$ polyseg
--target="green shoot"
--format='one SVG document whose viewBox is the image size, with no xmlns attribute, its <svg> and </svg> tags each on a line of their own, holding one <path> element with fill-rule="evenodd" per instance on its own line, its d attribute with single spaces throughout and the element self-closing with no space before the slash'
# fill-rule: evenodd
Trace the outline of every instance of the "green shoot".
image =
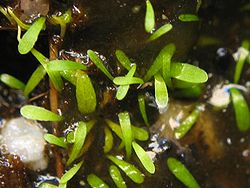
<svg viewBox="0 0 250 188">
<path fill-rule="evenodd" d="M 144 27 L 145 25 L 145 30 L 147 33 L 151 33 L 154 28 L 155 24 L 155 16 L 153 7 L 150 1 L 148 0 L 146 0 L 146 11 L 145 20 Z"/>
<path fill-rule="evenodd" d="M 167 159 L 167 165 L 169 169 L 174 175 L 177 179 L 181 181 L 186 187 L 191 188 L 200 188 L 199 184 L 197 182 L 190 172 L 188 170 L 181 162 L 174 158 L 171 157 Z"/>
<path fill-rule="evenodd" d="M 85 65 L 72 61 L 68 60 L 53 60 L 48 63 L 47 68 L 52 71 L 59 71 L 76 70 L 85 70 L 87 69 Z"/>
<path fill-rule="evenodd" d="M 49 183 L 43 183 L 39 184 L 38 188 L 59 188 L 57 186 Z"/>
<path fill-rule="evenodd" d="M 104 128 L 105 138 L 105 143 L 103 149 L 104 147 L 104 153 L 107 153 L 112 149 L 113 145 L 113 137 L 112 133 L 108 127 L 106 127 Z"/>
<path fill-rule="evenodd" d="M 24 89 L 24 95 L 27 96 L 29 95 L 40 82 L 44 77 L 46 74 L 46 70 L 42 67 L 44 66 L 39 65 L 41 66 L 38 66 L 36 70 L 33 72 L 26 85 Z"/>
<path fill-rule="evenodd" d="M 167 87 L 163 79 L 160 74 L 157 74 L 153 77 L 155 77 L 155 83 L 154 81 L 155 87 L 155 97 L 156 103 L 158 107 L 160 113 L 162 113 L 166 110 L 168 103 L 168 92 Z"/>
<path fill-rule="evenodd" d="M 148 117 L 147 116 L 145 104 L 145 100 L 143 95 L 141 93 L 138 97 L 139 108 L 143 119 L 145 124 L 148 126 L 149 126 Z"/>
<path fill-rule="evenodd" d="M 44 138 L 48 143 L 61 147 L 66 149 L 67 147 L 67 145 L 64 141 L 64 137 L 58 137 L 52 134 L 46 134 L 45 133 Z"/>
<path fill-rule="evenodd" d="M 182 14 L 178 16 L 178 19 L 183 22 L 192 22 L 199 21 L 199 17 L 197 15 L 191 14 Z"/>
<path fill-rule="evenodd" d="M 101 179 L 97 176 L 93 174 L 89 174 L 87 177 L 87 181 L 90 186 L 90 187 L 95 188 L 109 188 L 109 186 Z"/>
<path fill-rule="evenodd" d="M 116 166 L 112 165 L 111 165 L 109 169 L 109 173 L 115 184 L 117 188 L 124 188 L 128 187 L 126 185 L 126 183 L 122 177 L 122 176 L 119 170 Z"/>
<path fill-rule="evenodd" d="M 19 42 L 18 49 L 19 53 L 22 54 L 26 54 L 31 51 L 31 50 L 34 46 L 42 29 L 43 29 L 46 19 L 45 17 L 39 17 L 26 32 L 23 36 Z"/>
<path fill-rule="evenodd" d="M 111 80 L 115 79 L 114 78 L 109 72 L 104 65 L 103 62 L 94 51 L 90 50 L 88 50 L 87 53 L 92 62 L 98 67 L 96 68 L 98 68 Z"/>
<path fill-rule="evenodd" d="M 85 122 L 80 121 L 78 124 L 78 126 L 75 133 L 75 141 L 72 149 L 69 155 L 69 158 L 66 164 L 67 164 L 67 166 L 71 164 L 72 162 L 78 158 L 82 148 L 84 144 L 87 133 L 87 127 Z"/>
<path fill-rule="evenodd" d="M 115 50 L 117 51 L 115 53 L 116 57 L 123 67 L 129 71 L 133 65 L 130 60 L 123 51 L 119 50 Z"/>
<path fill-rule="evenodd" d="M 76 91 L 76 96 L 78 108 L 80 112 L 84 114 L 88 114 L 94 112 L 96 108 L 96 104 L 97 104 L 95 91 L 91 81 L 87 74 L 82 71 L 77 71 Z"/>
<path fill-rule="evenodd" d="M 63 119 L 63 117 L 59 115 L 44 108 L 32 105 L 24 105 L 20 110 L 21 115 L 26 118 L 28 119 L 42 121 L 51 121 L 55 122 L 62 121 Z"/>
<path fill-rule="evenodd" d="M 125 113 L 120 113 L 118 114 L 119 120 L 121 127 L 123 140 L 125 144 L 126 155 L 127 159 L 129 159 L 131 155 L 132 151 L 132 142 L 133 138 L 131 125 L 130 118 L 128 112 L 123 112 Z"/>
<path fill-rule="evenodd" d="M 24 23 L 13 13 L 12 8 L 8 7 L 7 9 L 10 16 L 14 19 L 18 26 L 19 25 L 22 29 L 27 30 L 31 27 L 31 26 Z"/>
<path fill-rule="evenodd" d="M 132 145 L 135 152 L 145 169 L 150 173 L 153 174 L 155 173 L 155 166 L 152 160 L 149 156 L 141 146 L 135 142 L 133 142 Z"/>
<path fill-rule="evenodd" d="M 16 78 L 8 74 L 1 74 L 0 77 L 0 81 L 2 82 L 11 88 L 20 90 L 24 90 L 25 86 L 25 84 L 23 82 Z"/>
<path fill-rule="evenodd" d="M 121 77 L 115 77 L 113 81 L 114 84 L 119 85 L 123 85 L 124 87 L 124 85 L 139 84 L 143 84 L 144 82 L 141 78 L 135 77 L 119 76 Z"/>
<path fill-rule="evenodd" d="M 0 7 L 0 12 L 9 20 L 11 24 L 15 23 L 13 19 L 9 14 L 6 8 L 5 8 L 1 6 Z"/>
<path fill-rule="evenodd" d="M 73 176 L 78 172 L 81 167 L 83 163 L 83 161 L 80 162 L 75 165 L 69 170 L 61 177 L 60 184 L 65 184 L 71 179 L 72 179 Z"/>
<path fill-rule="evenodd" d="M 172 24 L 168 23 L 162 26 L 157 30 L 148 38 L 146 42 L 150 42 L 155 40 L 159 38 L 163 35 L 172 30 L 173 27 Z"/>
<path fill-rule="evenodd" d="M 150 80 L 160 69 L 162 69 L 163 62 L 166 61 L 166 62 L 170 61 L 176 49 L 174 44 L 173 43 L 169 43 L 171 44 L 166 45 L 160 52 L 151 66 L 148 70 L 145 76 L 144 77 L 145 82 Z"/>
<path fill-rule="evenodd" d="M 113 156 L 109 156 L 111 155 L 107 156 L 109 160 L 110 160 L 120 168 L 132 181 L 138 184 L 139 184 L 143 183 L 144 179 L 144 176 L 135 166 L 128 163 L 123 160 L 117 158 Z"/>
<path fill-rule="evenodd" d="M 250 113 L 249 108 L 247 102 L 244 98 L 240 91 L 234 88 L 231 88 L 230 91 L 231 96 L 233 105 L 234 107 L 236 121 L 238 129 L 243 132 L 248 131 L 250 128 Z"/>
<path fill-rule="evenodd" d="M 187 82 L 195 84 L 204 83 L 208 80 L 208 76 L 206 72 L 203 70 L 193 65 L 184 63 L 172 63 L 171 66 L 171 77 L 181 81 Z"/>
<path fill-rule="evenodd" d="M 184 119 L 184 120 L 180 125 L 180 126 L 175 129 L 174 132 L 176 139 L 180 139 L 186 135 L 186 134 L 192 127 L 196 122 L 199 116 L 200 112 L 200 111 L 199 107 L 196 107 L 188 117 Z"/>
</svg>

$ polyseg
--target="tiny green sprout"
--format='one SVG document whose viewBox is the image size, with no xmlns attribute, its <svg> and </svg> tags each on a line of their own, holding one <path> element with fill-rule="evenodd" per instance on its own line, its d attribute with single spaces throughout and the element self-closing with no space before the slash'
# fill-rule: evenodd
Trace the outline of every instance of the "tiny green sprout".
<svg viewBox="0 0 250 188">
<path fill-rule="evenodd" d="M 12 17 L 9 15 L 8 11 L 9 10 L 1 6 L 0 7 L 0 12 L 9 20 L 11 24 L 15 24 L 15 23 Z"/>
<path fill-rule="evenodd" d="M 51 121 L 55 122 L 62 121 L 63 119 L 63 117 L 59 115 L 44 108 L 32 105 L 24 105 L 20 110 L 21 115 L 26 118 L 28 119 L 42 121 Z"/>
<path fill-rule="evenodd" d="M 44 183 L 39 184 L 38 188 L 59 188 L 57 186 L 49 183 L 44 182 Z"/>
<path fill-rule="evenodd" d="M 18 49 L 19 53 L 22 54 L 26 54 L 31 51 L 31 50 L 34 46 L 42 29 L 43 29 L 46 19 L 45 17 L 41 17 L 37 19 L 32 25 L 25 33 L 19 42 Z"/>
<path fill-rule="evenodd" d="M 248 131 L 250 128 L 250 111 L 247 102 L 244 98 L 240 91 L 239 91 L 235 88 L 231 88 L 230 91 L 231 96 L 233 105 L 234 107 L 236 121 L 238 129 L 243 132 Z"/>
<path fill-rule="evenodd" d="M 166 64 L 169 64 L 174 53 L 176 49 L 175 45 L 172 43 L 165 45 L 164 47 L 160 52 L 149 69 L 144 77 L 145 82 L 146 81 L 149 81 L 157 72 L 161 70 L 164 62 L 166 61 Z"/>
<path fill-rule="evenodd" d="M 83 163 L 83 161 L 80 162 L 75 165 L 70 169 L 61 177 L 60 184 L 65 184 L 71 179 L 72 179 L 73 176 L 78 172 L 81 167 Z"/>
<path fill-rule="evenodd" d="M 104 153 L 107 153 L 112 149 L 113 145 L 113 137 L 112 133 L 108 127 L 105 127 L 104 130 L 105 136 L 105 140 L 104 144 L 105 142 L 103 149 L 104 147 Z"/>
<path fill-rule="evenodd" d="M 155 166 L 152 160 L 148 154 L 146 152 L 140 145 L 135 142 L 132 142 L 132 145 L 135 152 L 145 169 L 151 174 L 154 174 L 155 172 Z"/>
<path fill-rule="evenodd" d="M 85 65 L 72 61 L 68 60 L 53 60 L 48 63 L 47 68 L 52 71 L 59 71 L 76 70 L 85 70 L 87 69 Z"/>
<path fill-rule="evenodd" d="M 1 74 L 0 77 L 0 81 L 2 82 L 11 88 L 20 90 L 24 90 L 25 86 L 25 84 L 23 82 L 16 78 L 8 74 Z"/>
<path fill-rule="evenodd" d="M 192 22 L 199 21 L 199 17 L 197 15 L 191 14 L 182 14 L 178 16 L 178 19 L 183 22 Z"/>
<path fill-rule="evenodd" d="M 123 67 L 129 71 L 133 65 L 130 60 L 123 51 L 119 50 L 115 50 L 117 51 L 115 53 L 116 57 Z"/>
<path fill-rule="evenodd" d="M 109 188 L 109 187 L 104 181 L 94 174 L 89 174 L 87 177 L 87 181 L 90 186 L 90 187 L 95 188 Z"/>
<path fill-rule="evenodd" d="M 153 28 L 154 30 L 155 22 L 155 16 L 153 7 L 150 1 L 148 0 L 146 0 L 146 8 L 145 21 L 144 25 L 145 27 L 145 31 L 148 33 L 152 32 Z"/>
<path fill-rule="evenodd" d="M 190 172 L 189 171 L 181 162 L 174 158 L 171 157 L 167 159 L 167 165 L 169 169 L 175 177 L 183 183 L 186 187 L 191 188 L 200 188 L 199 184 L 197 182 Z"/>
<path fill-rule="evenodd" d="M 85 141 L 85 139 L 87 135 L 87 126 L 85 122 L 80 121 L 78 124 L 78 126 L 75 133 L 75 141 L 73 145 L 73 147 L 69 155 L 69 158 L 66 164 L 67 164 L 67 166 L 71 164 L 72 162 L 78 158 Z"/>
<path fill-rule="evenodd" d="M 48 143 L 61 147 L 66 149 L 67 147 L 67 145 L 64 141 L 65 138 L 63 137 L 58 137 L 52 134 L 46 134 L 45 133 L 44 138 Z"/>
<path fill-rule="evenodd" d="M 154 80 L 155 88 L 155 97 L 156 103 L 158 107 L 160 113 L 162 113 L 166 110 L 168 103 L 168 92 L 167 87 L 165 83 L 163 78 L 162 78 L 160 74 L 157 74 L 153 77 L 155 77 L 155 82 Z"/>
<path fill-rule="evenodd" d="M 133 165 L 128 163 L 123 160 L 117 158 L 113 156 L 110 155 L 106 157 L 110 160 L 120 168 L 132 181 L 138 184 L 140 184 L 144 182 L 144 174 Z"/>
<path fill-rule="evenodd" d="M 77 79 L 76 82 L 76 96 L 78 108 L 80 112 L 84 114 L 88 114 L 94 112 L 97 104 L 95 91 L 91 81 L 87 74 L 82 71 L 78 70 L 76 74 Z"/>
<path fill-rule="evenodd" d="M 180 139 L 184 137 L 189 130 L 190 130 L 197 120 L 199 116 L 200 112 L 199 106 L 197 106 L 188 117 L 184 119 L 184 121 L 180 124 L 181 125 L 174 130 L 174 134 L 177 139 Z"/>
<path fill-rule="evenodd" d="M 132 151 L 132 143 L 133 137 L 131 125 L 130 118 L 128 112 L 118 113 L 119 120 L 121 127 L 123 140 L 125 144 L 126 155 L 127 159 L 129 159 L 131 155 Z"/>
<path fill-rule="evenodd" d="M 126 183 L 122 177 L 122 176 L 119 170 L 116 166 L 112 165 L 109 167 L 109 173 L 115 184 L 117 188 L 124 188 L 128 187 L 126 185 Z"/>
<path fill-rule="evenodd" d="M 27 30 L 31 27 L 31 26 L 24 23 L 16 16 L 12 10 L 12 8 L 10 7 L 8 7 L 7 10 L 10 16 L 11 16 L 11 20 L 14 19 L 18 26 L 19 25 L 22 29 Z"/>
<path fill-rule="evenodd" d="M 92 62 L 98 67 L 96 68 L 98 68 L 111 80 L 115 79 L 114 78 L 106 68 L 103 63 L 103 62 L 97 54 L 93 51 L 92 50 L 88 50 L 87 53 Z"/>
<path fill-rule="evenodd" d="M 33 72 L 26 85 L 24 89 L 24 95 L 27 96 L 29 95 L 40 82 L 44 77 L 46 75 L 46 71 L 41 64 L 40 66 L 38 66 L 36 70 Z"/>
<path fill-rule="evenodd" d="M 155 40 L 159 38 L 168 32 L 172 30 L 173 27 L 172 24 L 168 23 L 162 26 L 158 29 L 148 38 L 146 42 L 150 42 Z"/>
<path fill-rule="evenodd" d="M 140 94 L 139 96 L 138 94 L 138 99 L 139 107 L 141 114 L 145 124 L 148 126 L 149 126 L 148 117 L 147 116 L 145 104 L 145 100 L 144 95 Z"/>
</svg>

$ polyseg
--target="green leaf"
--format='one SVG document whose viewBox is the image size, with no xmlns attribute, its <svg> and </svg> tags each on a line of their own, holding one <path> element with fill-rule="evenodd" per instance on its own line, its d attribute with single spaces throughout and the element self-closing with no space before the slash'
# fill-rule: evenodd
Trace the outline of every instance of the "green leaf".
<svg viewBox="0 0 250 188">
<path fill-rule="evenodd" d="M 45 17 L 39 17 L 26 32 L 23 36 L 19 42 L 18 49 L 19 53 L 22 54 L 26 54 L 31 51 L 31 50 L 34 46 L 42 29 L 43 29 L 46 19 Z"/>
<path fill-rule="evenodd" d="M 141 114 L 145 124 L 148 126 L 149 126 L 148 118 L 147 115 L 146 111 L 145 102 L 144 96 L 140 94 L 139 96 L 138 94 L 138 99 L 139 107 Z"/>
<path fill-rule="evenodd" d="M 146 42 L 150 42 L 155 40 L 159 38 L 163 35 L 172 30 L 173 27 L 172 24 L 166 23 L 168 24 L 166 24 L 162 26 L 157 30 L 148 38 Z"/>
<path fill-rule="evenodd" d="M 119 170 L 116 166 L 112 165 L 111 165 L 109 169 L 109 173 L 115 184 L 117 188 L 124 188 L 128 187 L 126 185 L 126 183 L 122 177 L 122 176 Z"/>
<path fill-rule="evenodd" d="M 83 163 L 83 161 L 80 162 L 75 165 L 69 170 L 61 177 L 60 184 L 64 184 L 66 183 L 71 179 L 72 179 L 73 176 L 78 172 L 81 167 Z"/>
<path fill-rule="evenodd" d="M 0 12 L 8 19 L 11 24 L 15 24 L 15 22 L 13 18 L 9 15 L 8 10 L 7 8 L 0 6 Z"/>
<path fill-rule="evenodd" d="M 172 63 L 171 66 L 171 77 L 176 79 L 179 80 L 196 84 L 200 83 L 204 83 L 208 80 L 208 76 L 206 72 L 203 70 L 193 65 L 184 63 Z"/>
<path fill-rule="evenodd" d="M 135 152 L 145 169 L 150 173 L 153 174 L 155 173 L 155 166 L 152 160 L 146 152 L 140 145 L 135 142 L 133 142 L 132 145 Z"/>
<path fill-rule="evenodd" d="M 8 74 L 1 74 L 0 77 L 1 82 L 2 82 L 11 88 L 15 89 L 24 90 L 25 86 L 25 84 L 23 82 L 16 78 Z"/>
<path fill-rule="evenodd" d="M 110 120 L 106 119 L 105 121 L 113 132 L 121 139 L 123 139 L 122 134 L 121 127 L 119 125 L 115 123 Z"/>
<path fill-rule="evenodd" d="M 20 110 L 21 115 L 26 118 L 29 119 L 41 121 L 54 121 L 52 122 L 62 121 L 63 119 L 63 117 L 59 115 L 44 108 L 32 105 L 24 105 Z"/>
<path fill-rule="evenodd" d="M 76 96 L 78 108 L 80 112 L 84 114 L 88 114 L 94 112 L 97 104 L 95 91 L 90 79 L 87 74 L 82 71 L 78 71 L 77 73 L 76 90 Z"/>
<path fill-rule="evenodd" d="M 39 65 L 41 66 L 38 66 L 36 70 L 33 72 L 26 85 L 24 89 L 24 95 L 27 96 L 29 95 L 40 82 L 44 77 L 46 74 L 46 70 L 42 67 L 44 66 Z"/>
<path fill-rule="evenodd" d="M 74 70 L 70 70 L 66 71 L 62 71 L 60 72 L 61 76 L 72 84 L 76 86 L 77 77 L 76 74 L 77 76 L 76 72 L 78 71 Z"/>
<path fill-rule="evenodd" d="M 104 152 L 105 153 L 107 153 L 112 149 L 113 145 L 113 136 L 109 128 L 107 127 L 104 128 L 105 137 Z"/>
<path fill-rule="evenodd" d="M 59 71 L 76 70 L 85 70 L 87 69 L 85 65 L 83 65 L 83 64 L 68 60 L 53 60 L 48 63 L 47 68 L 52 71 Z"/>
<path fill-rule="evenodd" d="M 138 184 L 139 184 L 143 183 L 144 179 L 144 175 L 133 165 L 128 163 L 113 156 L 109 156 L 111 155 L 107 156 L 109 160 L 110 160 L 118 166 L 132 181 Z"/>
<path fill-rule="evenodd" d="M 132 64 L 130 60 L 123 51 L 119 50 L 115 50 L 117 51 L 115 53 L 116 57 L 123 67 L 129 71 L 131 68 L 133 64 Z"/>
<path fill-rule="evenodd" d="M 199 184 L 197 183 L 195 179 L 192 175 L 181 162 L 174 158 L 171 157 L 167 159 L 167 164 L 170 171 L 174 174 L 176 178 L 182 182 L 186 187 L 191 188 L 200 188 Z"/>
<path fill-rule="evenodd" d="M 179 127 L 178 127 L 174 130 L 174 134 L 177 139 L 179 139 L 185 136 L 186 134 L 192 127 L 196 122 L 199 116 L 200 112 L 199 107 L 196 107 L 189 116 L 185 118 L 183 122 L 181 123 Z"/>
<path fill-rule="evenodd" d="M 244 98 L 240 91 L 234 88 L 231 88 L 230 90 L 232 101 L 234 108 L 236 121 L 238 129 L 243 132 L 248 131 L 250 128 L 250 113 L 249 108 L 247 102 Z"/>
<path fill-rule="evenodd" d="M 39 184 L 38 188 L 57 188 L 57 186 L 49 183 L 43 183 Z"/>
<path fill-rule="evenodd" d="M 90 187 L 95 188 L 108 188 L 109 186 L 101 179 L 97 176 L 93 174 L 89 174 L 87 177 L 87 181 L 90 186 Z"/>
<path fill-rule="evenodd" d="M 88 50 L 87 53 L 92 62 L 98 67 L 96 68 L 98 68 L 111 80 L 115 79 L 114 78 L 109 72 L 104 65 L 103 62 L 94 51 L 90 50 Z"/>
<path fill-rule="evenodd" d="M 69 158 L 67 162 L 67 166 L 71 164 L 72 162 L 78 158 L 82 148 L 84 144 L 87 133 L 87 126 L 85 122 L 81 121 L 78 124 L 78 126 L 75 133 L 75 141 L 72 149 L 69 155 Z"/>
<path fill-rule="evenodd" d="M 145 76 L 144 77 L 145 82 L 150 80 L 154 75 L 162 69 L 163 63 L 166 62 L 166 64 L 170 61 L 176 49 L 174 44 L 173 43 L 169 43 L 171 44 L 166 45 L 160 52 L 151 66 L 148 70 Z"/>
<path fill-rule="evenodd" d="M 115 77 L 113 81 L 114 84 L 119 85 L 124 85 L 139 84 L 143 84 L 144 82 L 141 78 L 135 77 L 119 76 L 121 77 Z"/>
<path fill-rule="evenodd" d="M 22 29 L 27 30 L 30 28 L 30 25 L 28 25 L 24 23 L 13 13 L 12 8 L 8 7 L 7 9 L 9 14 L 10 14 L 10 15 L 15 21 Z"/>
<path fill-rule="evenodd" d="M 48 143 L 58 146 L 59 146 L 66 149 L 67 147 L 67 145 L 64 141 L 64 137 L 58 137 L 52 134 L 46 134 L 45 133 L 44 138 Z"/>
<path fill-rule="evenodd" d="M 124 113 L 120 113 L 118 114 L 119 120 L 119 124 L 120 122 L 122 132 L 123 140 L 125 144 L 126 155 L 127 159 L 129 159 L 131 155 L 132 149 L 132 142 L 133 138 L 131 125 L 130 118 L 128 112 L 122 112 Z"/>
<path fill-rule="evenodd" d="M 148 0 L 146 0 L 146 10 L 145 21 L 144 25 L 145 27 L 145 31 L 149 33 L 154 29 L 155 23 L 155 16 L 153 7 L 150 1 Z"/>
<path fill-rule="evenodd" d="M 157 74 L 153 77 L 155 77 L 155 83 L 154 81 L 155 87 L 155 97 L 156 103 L 158 107 L 160 113 L 164 112 L 166 110 L 168 103 L 168 92 L 167 87 L 163 79 L 160 74 Z"/>
<path fill-rule="evenodd" d="M 199 17 L 197 15 L 191 14 L 182 14 L 178 16 L 178 19 L 183 22 L 190 22 L 199 21 Z"/>
</svg>

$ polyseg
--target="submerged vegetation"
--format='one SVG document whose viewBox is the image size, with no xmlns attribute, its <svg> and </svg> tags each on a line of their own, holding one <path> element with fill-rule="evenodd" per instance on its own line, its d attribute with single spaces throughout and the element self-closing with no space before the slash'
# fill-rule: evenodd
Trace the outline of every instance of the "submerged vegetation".
<svg viewBox="0 0 250 188">
<path fill-rule="evenodd" d="M 201 96 L 204 85 L 208 80 L 209 76 L 203 69 L 175 57 L 179 49 L 174 43 L 167 41 L 146 70 L 141 69 L 140 63 L 126 55 L 126 50 L 117 49 L 113 52 L 118 62 L 115 69 L 119 70 L 117 74 L 111 67 L 111 63 L 99 52 L 89 48 L 86 52 L 86 56 L 91 64 L 84 64 L 78 61 L 54 56 L 49 58 L 38 50 L 38 40 L 42 32 L 46 32 L 48 28 L 60 25 L 60 41 L 62 42 L 67 33 L 66 27 L 73 21 L 72 10 L 68 9 L 60 15 L 42 16 L 34 20 L 31 25 L 27 25 L 16 16 L 10 8 L 0 7 L 0 10 L 9 21 L 17 28 L 18 50 L 21 55 L 31 53 L 40 64 L 30 77 L 26 84 L 14 77 L 4 73 L 0 75 L 1 82 L 14 89 L 20 90 L 27 99 L 38 88 L 40 83 L 48 75 L 50 86 L 50 92 L 54 93 L 54 97 L 58 100 L 64 93 L 69 84 L 71 88 L 77 108 L 80 113 L 81 120 L 75 121 L 79 118 L 71 117 L 56 105 L 49 110 L 44 107 L 26 104 L 20 108 L 20 113 L 23 117 L 32 120 L 53 122 L 53 128 L 58 130 L 44 134 L 45 141 L 52 146 L 60 148 L 59 152 L 64 154 L 60 162 L 64 167 L 56 183 L 43 181 L 39 184 L 39 188 L 49 188 L 53 187 L 66 188 L 80 171 L 80 178 L 84 174 L 84 181 L 91 187 L 109 187 L 110 182 L 118 187 L 129 187 L 131 181 L 137 184 L 142 184 L 149 175 L 157 173 L 158 168 L 155 163 L 155 157 L 144 144 L 150 139 L 151 118 L 148 93 L 153 93 L 153 102 L 160 115 L 168 111 L 170 100 L 177 95 L 186 98 L 197 98 Z M 244 41 L 242 45 L 235 69 L 234 82 L 228 91 L 231 96 L 237 127 L 242 132 L 250 131 L 250 112 L 247 99 L 242 92 L 235 86 L 240 80 L 244 65 L 249 58 L 249 42 Z M 133 111 L 129 111 L 122 108 L 115 112 L 115 121 L 112 114 L 102 118 L 102 124 L 94 114 L 103 110 L 101 106 L 100 97 L 103 93 L 103 89 L 97 86 L 99 78 L 101 85 L 107 85 L 116 93 L 108 100 L 126 103 L 131 97 L 129 93 L 133 92 L 133 108 L 140 112 L 141 117 L 145 126 L 140 127 L 134 117 Z M 103 179 L 94 171 L 86 174 L 81 172 L 85 164 L 85 156 L 91 145 L 96 143 L 93 136 L 97 131 L 92 131 L 93 127 L 102 130 L 104 136 L 98 139 L 103 141 L 103 151 L 99 151 L 107 162 L 106 170 L 110 177 Z M 156 16 L 153 5 L 150 1 L 145 0 L 145 10 L 144 27 L 147 38 L 143 42 L 149 46 L 156 42 L 175 29 L 175 25 L 169 22 L 160 26 L 156 24 Z M 167 162 L 168 171 L 187 187 L 194 188 L 201 187 L 185 166 L 176 158 L 168 157 Z M 182 119 L 178 126 L 173 128 L 174 137 L 178 140 L 184 139 L 198 120 L 203 110 L 203 104 L 196 103 L 194 108 L 186 117 Z M 178 19 L 182 22 L 192 22 L 184 24 L 201 21 L 197 14 L 179 14 Z M 197 1 L 197 13 L 201 5 L 201 1 Z M 67 124 L 71 126 L 65 128 Z M 58 129 L 58 125 L 63 127 Z M 247 6 L 242 9 L 246 10 Z"/>
</svg>

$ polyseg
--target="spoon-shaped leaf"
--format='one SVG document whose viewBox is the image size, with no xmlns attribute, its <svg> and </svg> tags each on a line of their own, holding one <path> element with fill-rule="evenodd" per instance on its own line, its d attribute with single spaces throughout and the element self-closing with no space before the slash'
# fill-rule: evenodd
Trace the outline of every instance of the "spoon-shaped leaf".
<svg viewBox="0 0 250 188">
<path fill-rule="evenodd" d="M 145 24 L 145 31 L 149 33 L 154 29 L 155 23 L 155 19 L 154 10 L 152 5 L 150 1 L 148 0 L 146 0 L 146 10 L 145 21 L 144 26 Z"/>
<path fill-rule="evenodd" d="M 8 74 L 1 74 L 0 77 L 0 81 L 2 82 L 11 88 L 15 89 L 24 90 L 25 86 L 25 84 L 23 82 L 16 78 Z"/>
<path fill-rule="evenodd" d="M 85 70 L 87 69 L 85 65 L 72 61 L 68 60 L 53 60 L 48 63 L 47 68 L 52 71 L 57 71 L 74 70 Z"/>
<path fill-rule="evenodd" d="M 109 160 L 110 160 L 118 166 L 132 181 L 138 184 L 139 184 L 143 183 L 144 179 L 144 176 L 135 166 L 128 163 L 123 160 L 121 160 L 113 156 L 107 156 Z"/>
<path fill-rule="evenodd" d="M 200 188 L 199 184 L 197 183 L 195 179 L 185 166 L 179 161 L 176 159 L 171 157 L 167 159 L 167 164 L 170 171 L 174 174 L 176 178 L 180 180 L 186 187 L 191 188 Z"/>
<path fill-rule="evenodd" d="M 115 53 L 116 57 L 123 67 L 129 71 L 131 68 L 133 64 L 132 64 L 130 60 L 123 51 L 119 50 L 115 50 L 117 51 Z"/>
<path fill-rule="evenodd" d="M 75 133 L 75 141 L 72 149 L 70 153 L 69 158 L 67 162 L 67 165 L 70 165 L 74 160 L 78 158 L 79 155 L 84 144 L 87 133 L 87 127 L 85 122 L 80 121 L 78 124 L 78 126 Z"/>
<path fill-rule="evenodd" d="M 36 86 L 37 86 L 44 77 L 46 75 L 46 71 L 41 64 L 32 74 L 27 83 L 24 89 L 24 95 L 27 96 L 31 93 Z"/>
<path fill-rule="evenodd" d="M 57 122 L 58 121 L 62 121 L 63 119 L 63 117 L 59 115 L 44 108 L 32 105 L 24 105 L 20 110 L 21 115 L 26 118 L 29 119 L 43 121 L 53 121 Z"/>
<path fill-rule="evenodd" d="M 166 110 L 168 102 L 168 92 L 167 87 L 163 79 L 160 74 L 157 74 L 153 77 L 155 77 L 155 83 L 154 81 L 155 87 L 155 97 L 156 103 L 158 107 L 160 113 L 162 113 Z"/>
<path fill-rule="evenodd" d="M 133 142 L 132 145 L 135 152 L 145 169 L 150 173 L 153 174 L 155 173 L 155 166 L 152 160 L 149 156 L 141 146 L 135 142 Z"/>
<path fill-rule="evenodd" d="M 118 113 L 119 120 L 121 127 L 122 132 L 123 140 L 125 144 L 126 155 L 128 159 L 130 158 L 132 150 L 132 142 L 133 138 L 131 125 L 130 118 L 128 112 Z"/>
<path fill-rule="evenodd" d="M 52 134 L 46 134 L 45 133 L 44 138 L 48 143 L 59 146 L 66 149 L 67 147 L 67 145 L 64 141 L 64 137 L 58 137 Z"/>
<path fill-rule="evenodd" d="M 90 79 L 87 74 L 81 71 L 77 71 L 76 91 L 76 95 L 78 108 L 81 113 L 86 114 L 94 112 L 96 107 L 97 102 L 96 101 L 96 96 L 95 91 Z"/>
<path fill-rule="evenodd" d="M 143 84 L 144 82 L 141 78 L 135 77 L 119 76 L 120 77 L 115 77 L 113 81 L 114 84 L 119 85 L 124 85 L 139 84 Z"/>
<path fill-rule="evenodd" d="M 93 62 L 97 67 L 98 68 L 111 80 L 115 79 L 114 78 L 109 72 L 104 65 L 102 60 L 100 58 L 94 51 L 90 50 L 88 50 L 87 53 L 92 62 Z"/>
<path fill-rule="evenodd" d="M 113 136 L 109 128 L 107 127 L 104 128 L 105 138 L 105 143 L 103 149 L 104 147 L 104 153 L 107 153 L 112 149 L 113 145 Z"/>
<path fill-rule="evenodd" d="M 45 17 L 39 17 L 26 32 L 23 36 L 19 42 L 18 49 L 19 53 L 22 54 L 27 54 L 34 46 L 42 29 L 43 29 L 46 19 Z"/>
<path fill-rule="evenodd" d="M 196 84 L 200 83 L 204 83 L 208 80 L 208 76 L 206 72 L 203 70 L 193 65 L 184 63 L 172 63 L 171 66 L 171 77 L 179 80 Z"/>
<path fill-rule="evenodd" d="M 197 15 L 191 14 L 182 14 L 178 16 L 179 20 L 183 22 L 188 22 L 199 21 L 199 17 Z"/>
<path fill-rule="evenodd" d="M 101 179 L 97 176 L 93 174 L 89 174 L 87 177 L 87 181 L 89 185 L 93 188 L 108 188 L 109 186 Z"/>
<path fill-rule="evenodd" d="M 115 184 L 117 188 L 124 188 L 128 187 L 126 185 L 126 183 L 123 179 L 121 174 L 119 170 L 116 166 L 112 165 L 111 165 L 109 169 L 109 173 Z"/>
<path fill-rule="evenodd" d="M 242 94 L 237 89 L 233 88 L 231 88 L 230 91 L 231 96 L 233 105 L 234 107 L 235 115 L 237 126 L 240 131 L 246 131 L 250 129 L 250 113 L 248 105 Z"/>
<path fill-rule="evenodd" d="M 79 170 L 81 167 L 83 163 L 83 161 L 80 162 L 75 165 L 69 170 L 61 177 L 60 184 L 64 184 L 68 182 Z"/>
<path fill-rule="evenodd" d="M 173 27 L 172 24 L 166 23 L 168 24 L 166 24 L 162 26 L 151 35 L 146 42 L 150 42 L 157 39 L 168 32 L 172 30 Z"/>
</svg>

